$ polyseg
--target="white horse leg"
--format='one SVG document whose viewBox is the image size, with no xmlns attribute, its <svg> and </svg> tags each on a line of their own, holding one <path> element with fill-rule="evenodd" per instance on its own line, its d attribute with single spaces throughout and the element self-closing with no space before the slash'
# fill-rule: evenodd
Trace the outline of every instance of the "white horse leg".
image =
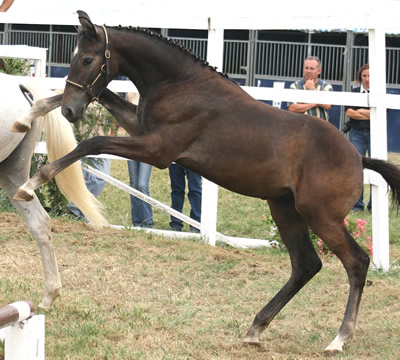
<svg viewBox="0 0 400 360">
<path fill-rule="evenodd" d="M 13 204 L 26 223 L 32 237 L 36 242 L 39 248 L 41 256 L 45 280 L 45 294 L 41 302 L 38 307 L 45 310 L 49 309 L 56 298 L 60 296 L 62 287 L 52 240 L 51 231 L 51 222 L 50 218 L 35 195 L 33 200 L 30 202 L 24 202 L 13 200 L 11 200 Z M 12 186 L 4 185 L 4 190 L 11 199 L 18 186 Z"/>
<path fill-rule="evenodd" d="M 61 282 L 51 236 L 50 227 L 50 219 L 35 195 L 32 202 L 28 203 L 12 200 L 12 197 L 17 190 L 20 184 L 24 183 L 29 177 L 30 162 L 35 141 L 37 126 L 37 122 L 35 122 L 32 129 L 7 159 L 0 163 L 0 187 L 4 189 L 14 205 L 25 221 L 32 236 L 38 245 L 41 255 L 45 278 L 45 295 L 39 306 L 44 309 L 48 309 L 61 292 Z"/>
<path fill-rule="evenodd" d="M 11 131 L 18 132 L 26 132 L 30 130 L 32 122 L 38 117 L 46 115 L 49 111 L 53 110 L 61 105 L 62 97 L 63 93 L 58 95 L 47 98 L 41 99 L 35 102 L 29 112 L 26 113 L 20 116 L 12 126 Z"/>
</svg>

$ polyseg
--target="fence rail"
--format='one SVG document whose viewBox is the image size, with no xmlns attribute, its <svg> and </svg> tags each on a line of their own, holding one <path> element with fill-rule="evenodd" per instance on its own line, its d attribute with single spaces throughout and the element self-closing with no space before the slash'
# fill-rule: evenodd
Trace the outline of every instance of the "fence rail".
<svg viewBox="0 0 400 360">
<path fill-rule="evenodd" d="M 24 321 L 33 315 L 35 311 L 35 305 L 30 301 L 20 301 L 1 307 L 0 308 L 0 329 L 7 327 L 18 322 Z"/>
<path fill-rule="evenodd" d="M 9 35 L 9 45 L 27 45 L 35 47 L 49 48 L 50 42 L 50 33 L 46 32 L 32 31 L 26 31 L 12 30 Z"/>
</svg>

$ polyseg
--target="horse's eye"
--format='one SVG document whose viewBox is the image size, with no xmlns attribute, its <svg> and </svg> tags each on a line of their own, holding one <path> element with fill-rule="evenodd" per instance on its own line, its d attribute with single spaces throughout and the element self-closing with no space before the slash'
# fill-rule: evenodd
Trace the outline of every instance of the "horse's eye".
<svg viewBox="0 0 400 360">
<path fill-rule="evenodd" d="M 89 65 L 93 62 L 93 58 L 90 58 L 88 57 L 83 60 L 83 65 Z"/>
</svg>

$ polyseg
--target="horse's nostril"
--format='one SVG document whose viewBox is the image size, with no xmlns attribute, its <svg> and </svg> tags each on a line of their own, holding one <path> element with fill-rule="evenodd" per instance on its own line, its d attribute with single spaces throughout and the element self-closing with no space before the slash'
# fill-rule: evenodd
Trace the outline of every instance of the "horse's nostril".
<svg viewBox="0 0 400 360">
<path fill-rule="evenodd" d="M 72 110 L 73 109 L 71 109 L 67 107 L 63 107 L 62 109 L 62 113 L 69 121 L 73 120 L 74 116 L 74 114 Z"/>
</svg>

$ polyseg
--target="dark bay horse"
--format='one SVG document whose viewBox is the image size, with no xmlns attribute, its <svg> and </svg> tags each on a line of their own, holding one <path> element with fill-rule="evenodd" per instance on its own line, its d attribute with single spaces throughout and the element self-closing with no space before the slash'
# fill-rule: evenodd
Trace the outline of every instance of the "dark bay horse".
<svg viewBox="0 0 400 360">
<path fill-rule="evenodd" d="M 144 29 L 99 26 L 93 25 L 86 12 L 78 11 L 81 28 L 78 35 L 78 45 L 74 53 L 62 101 L 62 112 L 73 123 L 80 119 L 91 100 L 98 100 L 107 107 L 131 136 L 127 137 L 97 137 L 84 141 L 69 155 L 43 167 L 22 187 L 17 195 L 21 199 L 29 199 L 32 191 L 49 180 L 62 170 L 82 157 L 91 154 L 108 153 L 148 163 L 163 169 L 174 161 L 224 187 L 238 193 L 267 200 L 273 217 L 290 255 L 292 270 L 289 280 L 270 302 L 257 314 L 243 341 L 248 344 L 259 344 L 259 336 L 283 307 L 323 266 L 309 238 L 309 228 L 322 239 L 343 263 L 349 278 L 350 292 L 343 321 L 336 337 L 326 349 L 328 353 L 340 352 L 347 341 L 352 338 L 370 259 L 348 232 L 343 221 L 360 196 L 363 185 L 363 167 L 380 173 L 389 184 L 396 204 L 400 204 L 400 170 L 386 161 L 363 158 L 346 138 L 333 126 L 322 120 L 273 108 L 254 99 L 226 77 L 171 41 Z M 141 99 L 137 109 L 106 88 L 109 81 L 119 75 L 127 75 L 140 91 Z"/>
</svg>

